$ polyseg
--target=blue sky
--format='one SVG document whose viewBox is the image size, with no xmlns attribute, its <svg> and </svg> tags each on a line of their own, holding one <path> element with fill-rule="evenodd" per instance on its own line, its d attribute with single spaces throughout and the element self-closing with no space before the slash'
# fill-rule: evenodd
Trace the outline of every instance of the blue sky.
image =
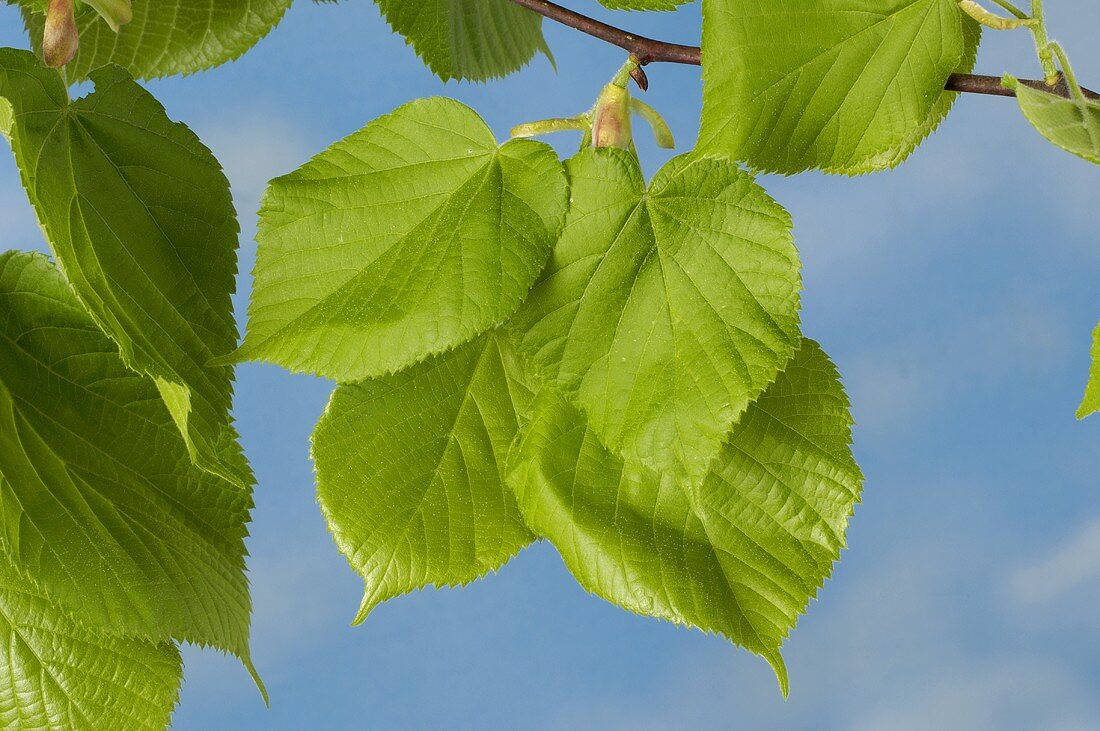
<svg viewBox="0 0 1100 731">
<path fill-rule="evenodd" d="M 1100 418 L 1073 420 L 1085 380 L 1090 332 L 1100 317 L 1100 169 L 1050 147 L 1025 124 L 1011 100 L 966 96 L 938 132 L 899 170 L 858 179 L 806 175 L 761 181 L 792 212 L 804 268 L 804 327 L 837 361 L 854 402 L 856 451 L 868 479 L 843 561 L 785 647 L 793 694 L 784 703 L 766 663 L 718 639 L 620 611 L 581 591 L 546 544 L 527 549 L 500 573 L 463 590 L 427 591 L 389 602 L 352 629 L 361 583 L 333 546 L 315 503 L 307 439 L 332 384 L 253 364 L 239 369 L 236 413 L 244 443 L 259 478 L 249 551 L 254 598 L 254 655 L 273 697 L 266 710 L 240 665 L 215 653 L 186 649 L 186 678 L 174 729 L 691 729 L 1100 731 Z M 149 84 L 173 117 L 190 124 L 222 160 L 232 181 L 243 226 L 241 268 L 247 274 L 254 260 L 254 213 L 266 179 L 289 171 L 332 142 L 414 97 L 446 93 L 475 106 L 502 138 L 513 123 L 583 111 L 621 61 L 621 53 L 561 28 L 547 27 L 559 71 L 540 58 L 522 74 L 488 85 L 440 84 L 388 29 L 371 2 L 295 5 L 282 25 L 243 60 L 211 72 Z M 1048 20 L 1086 82 L 1100 89 L 1100 5 L 1093 0 L 1048 0 Z M 698 68 L 657 66 L 645 99 L 666 114 L 684 150 L 695 137 L 700 104 Z M 9 155 L 0 157 L 0 215 L 7 248 L 43 246 Z M 1039 75 L 1027 35 L 987 33 L 978 70 Z M 593 10 L 641 32 L 690 43 L 698 36 L 698 4 L 650 18 Z M 1 7 L 0 44 L 25 46 L 14 10 Z M 642 161 L 651 174 L 669 156 L 642 140 Z M 243 315 L 250 278 L 242 274 L 237 305 Z M 566 152 L 576 139 L 556 138 Z"/>
</svg>

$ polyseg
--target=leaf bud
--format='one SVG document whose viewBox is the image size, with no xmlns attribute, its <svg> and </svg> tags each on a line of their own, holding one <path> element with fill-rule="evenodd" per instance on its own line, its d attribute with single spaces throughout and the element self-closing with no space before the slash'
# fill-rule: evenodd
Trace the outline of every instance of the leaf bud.
<svg viewBox="0 0 1100 731">
<path fill-rule="evenodd" d="M 43 56 L 47 65 L 54 68 L 60 68 L 69 63 L 75 55 L 79 44 L 79 36 L 74 15 L 74 0 L 49 0 L 43 36 Z"/>
<path fill-rule="evenodd" d="M 597 101 L 593 117 L 592 138 L 594 147 L 612 147 L 629 150 L 632 142 L 630 92 L 623 86 L 612 83 L 604 87 Z"/>
</svg>

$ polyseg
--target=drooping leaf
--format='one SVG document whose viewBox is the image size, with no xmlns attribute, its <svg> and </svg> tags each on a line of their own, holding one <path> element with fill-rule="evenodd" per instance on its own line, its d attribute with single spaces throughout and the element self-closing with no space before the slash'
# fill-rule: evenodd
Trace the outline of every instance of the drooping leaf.
<svg viewBox="0 0 1100 731">
<path fill-rule="evenodd" d="M 1014 90 L 1020 107 L 1027 120 L 1051 143 L 1094 164 L 1100 164 L 1100 101 L 1088 99 L 1068 98 L 1030 87 L 1011 76 L 1006 76 L 1004 82 L 1007 87 Z"/>
<path fill-rule="evenodd" d="M 466 584 L 500 567 L 532 540 L 503 477 L 507 453 L 531 399 L 515 356 L 497 332 L 489 332 L 453 351 L 432 358 L 397 374 L 337 388 L 313 438 L 319 501 L 339 548 L 367 584 L 357 623 L 382 601 L 429 585 L 448 586 Z"/>
<path fill-rule="evenodd" d="M 18 574 L 6 557 L 0 553 L 0 728 L 26 731 L 161 731 L 167 726 L 177 698 L 182 675 L 181 659 L 175 645 L 128 638 L 110 637 L 82 623 L 49 598 L 37 585 Z"/>
<path fill-rule="evenodd" d="M 860 174 L 894 166 L 903 161 L 946 115 L 956 95 L 943 89 L 951 72 L 971 70 L 980 36 L 979 26 L 959 9 L 956 0 L 818 0 L 703 0 L 704 105 L 699 150 L 728 155 L 760 170 L 790 174 L 813 168 L 837 173 Z"/>
<path fill-rule="evenodd" d="M 96 92 L 71 102 L 58 73 L 44 67 L 28 52 L 5 49 L 0 50 L 0 92 L 15 108 L 12 145 L 26 190 L 50 245 L 77 295 L 103 330 L 117 343 L 124 361 L 134 370 L 155 379 L 196 463 L 245 487 L 253 481 L 231 421 L 232 368 L 208 365 L 213 357 L 231 352 L 238 342 L 230 297 L 235 288 L 238 227 L 227 181 L 214 157 L 185 126 L 171 122 L 160 104 L 115 66 L 92 73 Z"/>
<path fill-rule="evenodd" d="M 116 33 L 91 7 L 85 6 L 78 12 L 77 20 L 80 36 L 80 46 L 74 61 L 66 68 L 70 80 L 88 79 L 93 70 L 108 64 L 116 64 L 125 68 L 136 78 L 149 79 L 178 74 L 189 74 L 234 60 L 251 48 L 278 24 L 292 0 L 132 0 L 133 19 Z M 22 0 L 25 23 L 35 51 L 40 53 L 45 16 L 36 0 Z"/>
<path fill-rule="evenodd" d="M 799 267 L 788 214 L 742 171 L 724 160 L 677 157 L 665 166 L 646 189 L 636 157 L 621 150 L 589 149 L 567 162 L 572 202 L 563 234 L 539 283 L 509 325 L 519 347 L 540 374 L 570 395 L 587 413 L 591 426 L 611 449 L 660 471 L 673 471 L 693 479 L 703 476 L 733 423 L 774 378 L 798 346 Z"/>
<path fill-rule="evenodd" d="M 1100 411 L 1100 324 L 1093 333 L 1093 343 L 1091 351 L 1092 364 L 1090 369 L 1090 373 L 1085 395 L 1077 413 L 1077 418 L 1082 419 L 1092 414 Z"/>
<path fill-rule="evenodd" d="M 734 427 L 711 471 L 697 489 L 610 454 L 588 426 L 582 413 L 551 390 L 542 390 L 532 409 L 532 421 L 512 459 L 510 480 L 529 528 L 555 545 L 571 572 L 586 589 L 627 610 L 722 634 L 737 644 L 766 658 L 773 665 L 785 694 L 788 680 L 778 648 L 829 574 L 845 543 L 846 526 L 861 492 L 861 475 L 851 455 L 848 403 L 834 368 L 816 343 L 806 340 L 787 368 Z"/>
<path fill-rule="evenodd" d="M 376 0 L 391 27 L 403 36 L 429 68 L 444 81 L 455 80 L 482 81 L 505 76 L 523 67 L 540 51 L 553 63 L 553 58 L 542 34 L 542 17 L 508 0 Z"/>
<path fill-rule="evenodd" d="M 59 271 L 41 255 L 9 252 L 0 256 L 0 543 L 20 570 L 87 624 L 159 642 L 172 639 L 219 647 L 247 660 L 250 600 L 244 569 L 244 539 L 251 506 L 251 493 L 193 465 L 178 432 L 152 381 L 129 370 L 70 290 Z"/>
<path fill-rule="evenodd" d="M 566 203 L 565 175 L 551 147 L 521 139 L 498 147 L 490 130 L 474 111 L 453 100 L 434 98 L 411 102 L 331 147 L 295 172 L 271 182 L 260 213 L 259 246 L 247 336 L 235 358 L 272 361 L 287 368 L 352 382 L 400 370 L 430 355 L 455 347 L 507 318 L 519 305 L 544 264 L 560 228 Z"/>
</svg>

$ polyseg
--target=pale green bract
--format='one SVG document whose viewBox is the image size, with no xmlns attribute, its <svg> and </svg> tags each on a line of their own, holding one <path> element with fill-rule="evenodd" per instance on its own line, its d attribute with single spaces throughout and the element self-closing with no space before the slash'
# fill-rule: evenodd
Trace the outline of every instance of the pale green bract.
<svg viewBox="0 0 1100 731">
<path fill-rule="evenodd" d="M 376 0 L 391 27 L 403 36 L 429 68 L 444 81 L 465 80 L 482 81 L 505 76 L 525 66 L 537 52 L 542 52 L 553 64 L 553 58 L 542 34 L 542 17 L 507 0 Z"/>
<path fill-rule="evenodd" d="M 1027 119 L 1045 138 L 1055 145 L 1094 164 L 1100 164 L 1100 101 L 1065 97 L 1030 87 L 1007 75 L 1004 80 L 1005 86 L 1015 91 L 1019 106 Z"/>
<path fill-rule="evenodd" d="M 604 448 L 579 411 L 550 389 L 541 392 L 532 409 L 532 421 L 511 461 L 510 480 L 529 528 L 552 542 L 584 588 L 625 609 L 720 634 L 769 660 L 786 695 L 789 683 L 779 647 L 826 578 L 844 545 L 847 523 L 859 498 L 862 478 L 850 452 L 851 421 L 846 398 L 834 367 L 816 344 L 806 339 L 788 367 L 734 427 L 705 481 L 695 489 L 634 463 L 625 463 Z"/>
<path fill-rule="evenodd" d="M 2 49 L 0 53 L 0 95 L 10 100 L 15 112 L 11 140 L 24 185 L 47 239 L 77 295 L 106 333 L 117 343 L 126 364 L 155 380 L 197 464 L 246 488 L 254 482 L 231 421 L 232 368 L 208 365 L 213 357 L 233 351 L 238 337 L 231 301 L 235 286 L 238 227 L 227 180 L 213 156 L 186 126 L 171 122 L 160 104 L 115 66 L 93 72 L 96 92 L 72 102 L 58 73 L 44 67 L 30 52 Z"/>
<path fill-rule="evenodd" d="M 4 555 L 0 554 L 0 727 L 22 731 L 162 731 L 168 723 L 177 698 L 182 675 L 182 663 L 177 649 L 170 643 L 157 643 L 131 638 L 110 637 L 75 619 L 30 581 L 19 575 Z"/>
<path fill-rule="evenodd" d="M 91 7 L 86 6 L 76 15 L 81 41 L 76 57 L 66 68 L 71 80 L 87 79 L 95 69 L 108 64 L 116 64 L 125 68 L 136 78 L 150 79 L 177 74 L 187 74 L 216 66 L 235 59 L 251 48 L 278 24 L 292 0 L 132 0 L 133 19 L 116 34 Z M 44 18 L 37 0 L 23 0 L 25 21 L 33 45 L 37 52 L 41 48 Z"/>
<path fill-rule="evenodd" d="M 623 150 L 588 149 L 567 162 L 572 201 L 565 228 L 542 277 L 508 327 L 536 373 L 573 397 L 605 444 L 628 459 L 694 479 L 704 475 L 730 429 L 748 405 L 770 384 L 798 346 L 799 266 L 789 215 L 741 170 L 725 160 L 681 156 L 670 161 L 646 188 L 636 156 Z"/>
<path fill-rule="evenodd" d="M 59 271 L 41 254 L 0 254 L 0 545 L 16 565 L 82 621 L 115 634 L 129 634 L 158 642 L 173 639 L 214 646 L 238 655 L 248 665 L 250 597 L 244 567 L 246 526 L 252 504 L 250 492 L 193 465 L 177 430 L 152 381 L 130 370 L 72 293 Z"/>
<path fill-rule="evenodd" d="M 235 358 L 271 361 L 288 368 L 351 383 L 400 370 L 428 356 L 455 347 L 508 318 L 526 296 L 558 236 L 566 205 L 566 183 L 561 165 L 551 147 L 528 140 L 515 140 L 498 147 L 489 128 L 473 110 L 450 99 L 432 98 L 411 102 L 329 148 L 297 171 L 271 182 L 260 212 L 257 261 L 247 336 Z"/>
<path fill-rule="evenodd" d="M 1093 343 L 1091 351 L 1092 364 L 1090 370 L 1089 380 L 1083 400 L 1077 412 L 1077 418 L 1082 419 L 1092 414 L 1100 411 L 1100 324 L 1093 333 Z"/>
<path fill-rule="evenodd" d="M 814 168 L 836 173 L 861 174 L 900 164 L 947 114 L 956 94 L 943 90 L 950 73 L 972 68 L 980 35 L 978 25 L 958 8 L 956 0 L 817 0 L 703 0 L 703 58 L 704 104 L 698 150 L 702 152 L 727 154 L 759 170 L 791 174 Z"/>
<path fill-rule="evenodd" d="M 533 539 L 503 478 L 506 457 L 531 398 L 518 363 L 505 342 L 494 330 L 455 350 L 430 359 L 397 374 L 337 388 L 313 436 L 313 453 L 317 468 L 319 502 L 341 551 L 366 583 L 365 595 L 356 622 L 362 621 L 379 602 L 428 585 L 449 586 L 464 584 L 500 567 Z"/>
</svg>

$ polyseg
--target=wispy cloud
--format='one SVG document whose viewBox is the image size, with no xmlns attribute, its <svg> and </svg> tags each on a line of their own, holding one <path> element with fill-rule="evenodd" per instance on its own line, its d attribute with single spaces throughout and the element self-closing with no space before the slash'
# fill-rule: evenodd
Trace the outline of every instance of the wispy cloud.
<svg viewBox="0 0 1100 731">
<path fill-rule="evenodd" d="M 1073 591 L 1084 589 L 1092 596 L 1100 596 L 1100 519 L 1096 519 L 1055 547 L 1049 554 L 1037 561 L 1021 566 L 1011 575 L 1010 584 L 1011 595 L 1019 602 L 1031 605 L 1056 601 Z"/>
</svg>

